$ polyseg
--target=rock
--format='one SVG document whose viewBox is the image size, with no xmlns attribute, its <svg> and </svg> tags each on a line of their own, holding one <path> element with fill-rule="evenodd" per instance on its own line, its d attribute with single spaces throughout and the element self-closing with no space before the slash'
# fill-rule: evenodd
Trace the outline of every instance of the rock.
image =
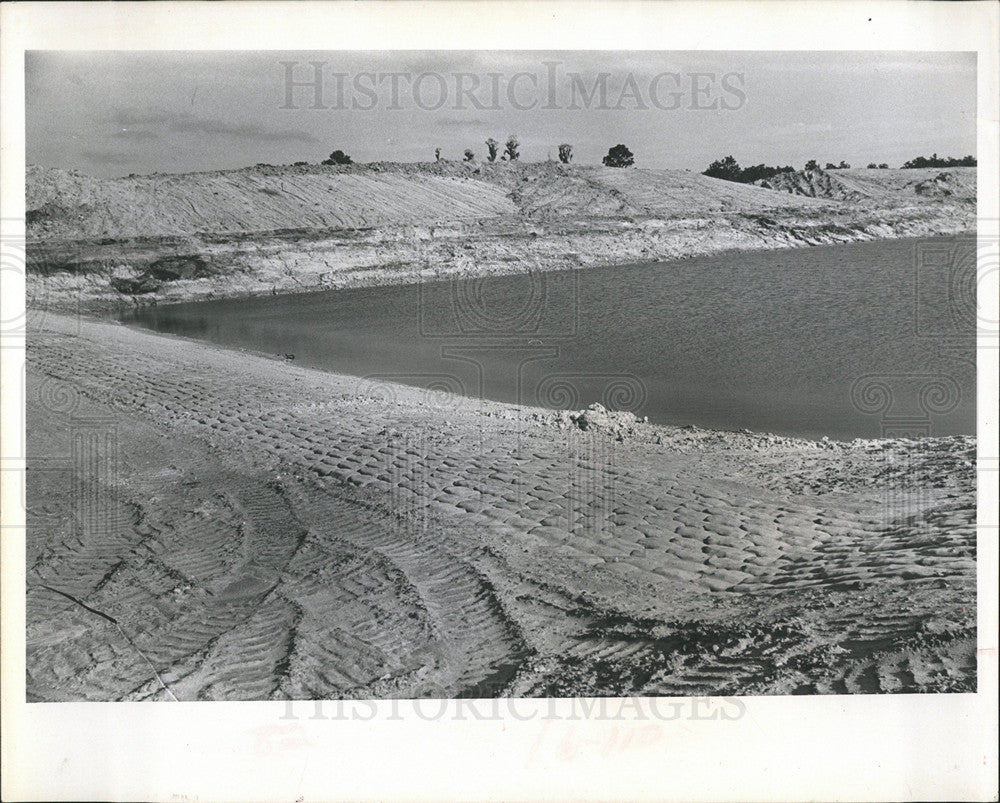
<svg viewBox="0 0 1000 803">
<path fill-rule="evenodd" d="M 146 275 L 135 277 L 117 276 L 111 278 L 111 286 L 118 292 L 127 295 L 137 295 L 157 292 L 161 288 L 161 283 Z"/>
<path fill-rule="evenodd" d="M 599 403 L 595 403 L 578 413 L 570 413 L 568 417 L 570 422 L 582 431 L 603 431 L 613 435 L 620 441 L 632 435 L 640 423 L 635 414 L 627 411 L 609 411 Z"/>
<path fill-rule="evenodd" d="M 207 261 L 202 255 L 180 255 L 163 257 L 152 262 L 148 267 L 145 274 L 153 279 L 164 281 L 174 281 L 182 279 L 196 279 L 205 277 L 211 274 Z"/>
</svg>

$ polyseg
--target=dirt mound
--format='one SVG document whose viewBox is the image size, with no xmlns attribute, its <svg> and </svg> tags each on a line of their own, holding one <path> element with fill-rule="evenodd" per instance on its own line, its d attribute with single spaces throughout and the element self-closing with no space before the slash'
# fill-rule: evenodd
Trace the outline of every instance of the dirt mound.
<svg viewBox="0 0 1000 803">
<path fill-rule="evenodd" d="M 27 173 L 26 207 L 29 239 L 120 239 L 191 234 L 360 229 L 398 225 L 433 225 L 445 222 L 494 220 L 501 225 L 529 218 L 548 220 L 678 218 L 724 213 L 752 214 L 768 210 L 808 213 L 825 208 L 823 202 L 862 203 L 956 202 L 975 201 L 975 168 L 907 170 L 818 170 L 783 173 L 749 186 L 681 170 L 624 170 L 545 163 L 439 163 L 423 164 L 375 163 L 368 165 L 328 166 L 261 166 L 239 170 L 171 175 L 154 174 L 102 180 L 77 173 L 29 166 Z"/>
<path fill-rule="evenodd" d="M 682 170 L 638 170 L 542 163 L 439 162 L 424 164 L 258 166 L 234 171 L 98 179 L 71 172 L 28 167 L 26 198 L 30 298 L 44 298 L 49 308 L 106 310 L 146 295 L 158 303 L 413 282 L 431 276 L 439 279 L 670 260 L 728 250 L 795 247 L 894 237 L 928 236 L 971 231 L 975 224 L 975 170 L 851 170 L 777 176 L 773 189 L 725 181 Z"/>
<path fill-rule="evenodd" d="M 599 403 L 595 403 L 578 413 L 565 411 L 560 414 L 560 422 L 565 425 L 573 426 L 584 432 L 604 432 L 612 435 L 619 441 L 624 441 L 634 436 L 639 426 L 644 423 L 648 423 L 648 419 L 639 420 L 634 413 L 627 411 L 615 411 L 609 410 Z"/>
<path fill-rule="evenodd" d="M 943 172 L 936 168 L 883 170 L 871 169 L 850 169 L 827 171 L 820 169 L 783 173 L 756 182 L 759 187 L 805 196 L 854 203 L 912 203 L 916 201 L 946 201 L 964 203 L 976 203 L 976 168 L 953 168 Z"/>
<path fill-rule="evenodd" d="M 128 238 L 203 233 L 259 232 L 286 229 L 355 229 L 398 224 L 431 224 L 442 221 L 488 218 L 515 212 L 512 202 L 494 185 L 465 178 L 429 174 L 405 175 L 374 170 L 315 166 L 311 168 L 251 168 L 234 171 L 172 175 L 157 174 L 113 179 L 97 179 L 57 170 L 29 168 L 27 184 L 28 238 Z"/>
<path fill-rule="evenodd" d="M 816 198 L 824 198 L 842 201 L 859 201 L 872 197 L 869 193 L 841 180 L 839 176 L 821 169 L 778 173 L 769 179 L 762 179 L 755 183 L 760 187 Z"/>
<path fill-rule="evenodd" d="M 951 197 L 956 191 L 955 183 L 953 174 L 948 172 L 942 172 L 932 178 L 918 182 L 913 189 L 918 195 L 925 196 L 943 198 Z"/>
<path fill-rule="evenodd" d="M 740 209 L 800 208 L 809 203 L 677 170 L 616 170 L 555 164 L 486 164 L 460 163 L 404 164 L 377 163 L 370 165 L 330 166 L 262 166 L 240 170 L 172 175 L 155 174 L 112 179 L 99 179 L 59 170 L 28 167 L 27 214 L 29 238 L 127 238 L 202 233 L 260 232 L 288 229 L 355 229 L 404 224 L 421 225 L 467 220 L 586 217 L 666 216 Z"/>
</svg>

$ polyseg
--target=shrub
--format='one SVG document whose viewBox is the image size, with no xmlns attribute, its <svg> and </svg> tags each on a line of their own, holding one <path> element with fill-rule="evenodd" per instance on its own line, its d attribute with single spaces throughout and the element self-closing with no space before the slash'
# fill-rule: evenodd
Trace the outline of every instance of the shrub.
<svg viewBox="0 0 1000 803">
<path fill-rule="evenodd" d="M 341 165 L 352 164 L 352 158 L 340 150 L 336 150 L 330 154 L 329 158 L 322 162 L 323 165 Z"/>
<path fill-rule="evenodd" d="M 708 168 L 702 173 L 704 175 L 729 181 L 740 181 L 741 168 L 732 155 L 730 155 L 710 164 Z"/>
<path fill-rule="evenodd" d="M 511 134 L 505 143 L 504 158 L 510 161 L 517 161 L 519 157 L 519 142 L 515 134 Z"/>
<path fill-rule="evenodd" d="M 602 159 L 604 166 L 621 168 L 633 165 L 634 161 L 632 152 L 623 144 L 619 144 L 609 149 L 608 154 Z"/>
<path fill-rule="evenodd" d="M 702 174 L 725 180 L 750 184 L 759 180 L 768 179 L 779 173 L 794 172 L 794 168 L 790 166 L 778 167 L 773 167 L 762 164 L 756 165 L 746 168 L 742 168 L 731 155 L 711 164 Z"/>
<path fill-rule="evenodd" d="M 913 169 L 927 167 L 957 167 L 961 166 L 972 167 L 977 166 L 977 159 L 970 155 L 960 158 L 949 157 L 939 158 L 935 152 L 931 157 L 926 157 L 918 156 L 902 165 L 902 169 Z"/>
</svg>

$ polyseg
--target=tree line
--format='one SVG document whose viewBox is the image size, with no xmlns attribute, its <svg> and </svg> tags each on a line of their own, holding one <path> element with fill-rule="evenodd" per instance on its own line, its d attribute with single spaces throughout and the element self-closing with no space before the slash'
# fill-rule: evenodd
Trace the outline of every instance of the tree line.
<svg viewBox="0 0 1000 803">
<path fill-rule="evenodd" d="M 703 175 L 730 181 L 749 184 L 783 173 L 795 172 L 795 168 L 791 166 L 769 166 L 763 163 L 742 168 L 733 156 L 729 155 L 713 162 L 703 171 Z M 919 156 L 904 163 L 901 169 L 911 169 L 931 167 L 977 167 L 977 159 L 970 155 L 961 158 L 947 157 L 941 158 L 935 153 L 929 157 Z M 504 161 L 517 162 L 520 157 L 520 143 L 516 135 L 511 134 L 503 144 L 503 152 L 498 141 L 491 137 L 485 141 L 488 162 Z M 634 165 L 634 155 L 624 144 L 618 144 L 611 148 L 602 161 L 606 167 L 628 167 Z M 850 169 L 852 165 L 842 160 L 838 165 L 828 161 L 822 169 L 817 159 L 810 159 L 804 166 L 805 171 Z M 320 164 L 327 165 L 344 165 L 353 163 L 351 157 L 341 150 L 336 150 Z M 558 146 L 558 158 L 561 163 L 568 164 L 572 161 L 572 145 L 564 142 Z M 470 162 L 476 160 L 473 149 L 465 149 L 463 161 Z M 889 164 L 869 162 L 866 169 L 889 169 Z M 442 161 L 441 148 L 435 148 L 435 161 Z M 305 162 L 295 162 L 296 166 L 308 164 Z"/>
<path fill-rule="evenodd" d="M 512 133 L 504 143 L 504 150 L 500 153 L 500 143 L 492 137 L 487 139 L 485 143 L 487 150 L 487 161 L 491 163 L 496 162 L 499 154 L 500 161 L 518 161 L 520 157 L 520 141 Z M 611 148 L 602 161 L 605 166 L 616 167 L 628 167 L 634 163 L 634 155 L 624 144 L 618 144 Z M 558 144 L 558 160 L 564 164 L 569 164 L 572 159 L 572 145 L 568 143 Z M 470 162 L 475 160 L 475 152 L 471 149 L 466 149 L 463 155 L 465 161 Z M 435 161 L 441 161 L 441 148 L 435 148 Z"/>
<path fill-rule="evenodd" d="M 500 149 L 501 143 L 491 137 L 485 141 L 487 152 L 487 161 L 492 163 L 498 160 L 513 162 L 520 160 L 520 143 L 516 135 L 511 134 L 503 144 L 503 150 Z M 634 155 L 626 145 L 620 144 L 611 147 L 602 161 L 605 166 L 614 167 L 628 167 L 634 165 Z M 336 150 L 320 163 L 324 165 L 346 165 L 353 164 L 352 158 L 341 150 Z M 563 143 L 558 146 L 558 160 L 564 164 L 569 164 L 573 156 L 573 146 L 568 143 Z M 472 162 L 477 157 L 471 148 L 466 148 L 463 155 L 463 161 Z M 438 146 L 434 151 L 435 161 L 442 162 L 442 149 Z M 295 166 L 304 166 L 308 162 L 294 162 Z"/>
<path fill-rule="evenodd" d="M 763 164 L 742 168 L 731 154 L 710 164 L 703 174 L 712 177 L 740 183 L 752 183 L 758 180 L 770 178 L 780 173 L 794 172 L 795 168 L 791 166 L 771 167 Z"/>
<path fill-rule="evenodd" d="M 763 164 L 742 168 L 733 156 L 729 155 L 710 164 L 702 174 L 708 176 L 734 182 L 750 184 L 762 179 L 768 179 L 780 173 L 794 172 L 795 168 L 791 166 L 774 167 Z M 977 167 L 977 160 L 972 155 L 959 158 L 939 158 L 936 153 L 929 157 L 917 157 L 903 164 L 901 169 L 910 169 L 926 167 Z M 851 165 L 845 161 L 835 164 L 828 161 L 822 169 L 817 159 L 810 159 L 804 166 L 805 171 L 850 169 Z M 889 169 L 889 164 L 869 162 L 866 169 Z"/>
<path fill-rule="evenodd" d="M 970 155 L 960 158 L 939 158 L 935 152 L 931 157 L 918 156 L 902 165 L 902 169 L 913 169 L 927 167 L 977 167 L 977 159 Z"/>
</svg>

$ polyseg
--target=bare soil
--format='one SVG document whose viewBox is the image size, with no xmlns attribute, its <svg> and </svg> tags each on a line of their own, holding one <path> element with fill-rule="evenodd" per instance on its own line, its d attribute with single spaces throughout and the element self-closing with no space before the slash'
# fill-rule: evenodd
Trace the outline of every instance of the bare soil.
<svg viewBox="0 0 1000 803">
<path fill-rule="evenodd" d="M 830 442 L 657 426 L 596 408 L 571 415 L 449 396 L 297 368 L 285 362 L 37 310 L 29 317 L 27 417 L 28 446 L 27 687 L 30 700 L 251 700 L 291 698 L 541 695 L 698 695 L 976 691 L 975 438 Z"/>
<path fill-rule="evenodd" d="M 28 291 L 32 306 L 65 311 L 96 310 L 189 300 L 414 282 L 435 277 L 491 275 L 663 260 L 735 249 L 785 248 L 873 239 L 968 232 L 975 228 L 976 168 L 808 171 L 777 176 L 764 187 L 728 182 L 681 170 L 644 170 L 527 163 L 481 164 L 444 162 L 431 164 L 382 164 L 339 166 L 262 166 L 233 171 L 104 179 L 29 166 L 27 183 Z"/>
</svg>

